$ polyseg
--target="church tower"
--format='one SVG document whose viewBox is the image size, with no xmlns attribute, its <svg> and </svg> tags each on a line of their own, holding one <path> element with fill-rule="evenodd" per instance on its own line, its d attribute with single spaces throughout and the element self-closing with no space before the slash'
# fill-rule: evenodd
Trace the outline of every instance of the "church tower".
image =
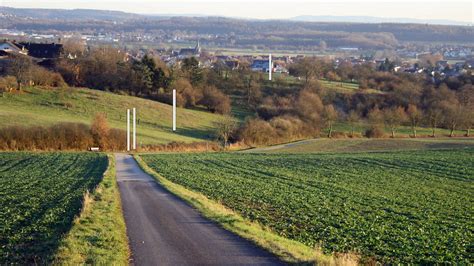
<svg viewBox="0 0 474 266">
<path fill-rule="evenodd" d="M 201 53 L 201 49 L 199 40 L 197 40 L 197 43 L 195 47 L 195 54 L 200 54 Z"/>
</svg>

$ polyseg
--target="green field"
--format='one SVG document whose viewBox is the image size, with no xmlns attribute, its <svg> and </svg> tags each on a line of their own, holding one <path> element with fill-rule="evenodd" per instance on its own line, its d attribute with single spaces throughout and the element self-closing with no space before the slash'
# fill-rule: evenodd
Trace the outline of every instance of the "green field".
<svg viewBox="0 0 474 266">
<path fill-rule="evenodd" d="M 420 138 L 414 139 L 410 138 L 394 139 L 369 139 L 365 138 L 345 139 L 334 139 L 320 138 L 300 141 L 284 144 L 245 150 L 241 152 L 247 153 L 312 153 L 345 152 L 362 152 L 385 151 L 418 150 L 448 149 L 461 148 L 474 148 L 474 138 L 442 138 L 438 139 L 432 138 Z"/>
<path fill-rule="evenodd" d="M 219 116 L 208 112 L 178 108 L 177 115 L 177 132 L 173 133 L 171 129 L 172 109 L 170 105 L 140 98 L 115 94 L 96 90 L 73 88 L 48 90 L 36 88 L 28 88 L 23 93 L 7 94 L 0 98 L 0 127 L 15 125 L 49 125 L 60 122 L 77 122 L 90 124 L 95 114 L 99 112 L 106 113 L 111 127 L 126 129 L 126 109 L 136 107 L 138 115 L 137 136 L 139 144 L 158 144 L 176 141 L 192 142 L 212 137 L 213 129 L 213 122 L 217 120 Z"/>
<path fill-rule="evenodd" d="M 80 212 L 85 191 L 94 189 L 101 180 L 108 163 L 107 157 L 103 154 L 57 153 L 34 154 L 30 153 L 0 153 L 0 264 L 4 265 L 9 263 L 24 264 L 45 264 L 51 261 L 63 235 L 71 228 L 74 217 Z"/>
<path fill-rule="evenodd" d="M 474 148 L 453 150 L 430 150 L 370 153 L 296 154 L 247 154 L 237 153 L 215 154 L 191 154 L 141 155 L 144 161 L 157 172 L 171 181 L 203 194 L 225 205 L 248 219 L 268 227 L 281 236 L 298 241 L 312 247 L 320 247 L 326 252 L 347 252 L 361 254 L 365 261 L 373 259 L 385 263 L 473 263 L 472 251 L 474 238 L 474 212 L 472 208 L 474 191 Z"/>
</svg>

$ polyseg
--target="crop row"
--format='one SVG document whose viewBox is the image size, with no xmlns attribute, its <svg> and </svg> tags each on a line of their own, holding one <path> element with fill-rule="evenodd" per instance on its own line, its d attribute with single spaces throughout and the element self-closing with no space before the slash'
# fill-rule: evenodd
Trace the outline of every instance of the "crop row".
<svg viewBox="0 0 474 266">
<path fill-rule="evenodd" d="M 472 262 L 474 211 L 472 207 L 474 199 L 474 149 L 456 150 L 353 154 L 301 154 L 297 155 L 267 154 L 186 154 L 142 155 L 145 162 L 168 179 L 217 200 L 249 219 L 267 226 L 282 236 L 299 241 L 309 246 L 321 246 L 325 252 L 354 252 L 362 254 L 364 258 L 372 258 L 387 263 L 423 263 Z"/>
<path fill-rule="evenodd" d="M 82 206 L 83 195 L 87 190 L 91 190 L 98 184 L 107 166 L 107 157 L 99 154 L 60 153 L 33 154 L 29 153 L 0 153 L 0 264 L 18 263 L 25 264 L 47 263 L 58 244 L 62 236 L 71 226 L 74 216 L 78 214 Z"/>
</svg>

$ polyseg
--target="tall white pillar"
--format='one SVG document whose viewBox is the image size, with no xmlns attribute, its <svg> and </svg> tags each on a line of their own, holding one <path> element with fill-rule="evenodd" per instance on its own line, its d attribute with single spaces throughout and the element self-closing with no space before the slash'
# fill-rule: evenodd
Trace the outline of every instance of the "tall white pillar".
<svg viewBox="0 0 474 266">
<path fill-rule="evenodd" d="M 132 146 L 133 150 L 136 150 L 136 108 L 133 108 L 133 144 Z"/>
<path fill-rule="evenodd" d="M 130 109 L 127 109 L 127 151 L 130 151 Z"/>
<path fill-rule="evenodd" d="M 173 131 L 176 131 L 176 91 L 177 90 L 173 89 L 173 113 L 172 115 L 173 125 L 172 127 Z"/>
<path fill-rule="evenodd" d="M 272 79 L 272 72 L 273 68 L 272 63 L 272 56 L 273 55 L 269 54 L 269 81 L 273 80 Z"/>
</svg>

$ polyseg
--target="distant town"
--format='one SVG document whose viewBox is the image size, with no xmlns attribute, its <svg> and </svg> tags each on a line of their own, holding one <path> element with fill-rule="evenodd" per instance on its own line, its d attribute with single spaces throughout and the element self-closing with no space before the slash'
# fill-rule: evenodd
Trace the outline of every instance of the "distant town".
<svg viewBox="0 0 474 266">
<path fill-rule="evenodd" d="M 126 45 L 122 48 L 127 56 L 126 60 L 141 60 L 145 55 L 149 55 L 158 57 L 169 66 L 179 65 L 183 59 L 194 57 L 199 61 L 199 66 L 203 68 L 211 68 L 216 64 L 220 64 L 231 70 L 237 70 L 242 63 L 249 66 L 252 71 L 264 72 L 289 73 L 288 66 L 301 58 L 312 56 L 323 58 L 332 61 L 335 67 L 345 64 L 355 65 L 370 64 L 377 69 L 393 72 L 400 72 L 416 74 L 425 74 L 435 78 L 439 78 L 462 75 L 474 67 L 474 49 L 467 46 L 453 45 L 441 45 L 435 49 L 425 50 L 415 47 L 407 47 L 399 49 L 391 53 L 377 52 L 370 54 L 356 48 L 325 48 L 324 53 L 305 54 L 289 53 L 268 50 L 268 53 L 260 53 L 256 51 L 249 51 L 247 55 L 244 50 L 238 54 L 227 52 L 223 49 L 213 51 L 202 45 L 198 38 L 193 45 L 186 48 L 139 48 L 129 49 Z M 70 35 L 28 35 L 23 32 L 1 30 L 0 53 L 0 61 L 8 60 L 11 55 L 17 53 L 27 55 L 34 59 L 40 65 L 48 67 L 54 59 L 63 58 L 74 60 L 78 55 L 68 51 L 64 46 L 72 43 L 83 46 L 89 49 L 94 46 L 107 45 L 113 46 L 114 43 L 127 43 L 127 36 L 89 35 L 74 36 Z M 149 36 L 135 36 L 135 42 L 151 42 L 153 38 Z M 268 57 L 271 52 L 275 53 L 272 59 L 273 64 L 270 69 Z M 176 41 L 176 35 L 171 38 Z"/>
</svg>

